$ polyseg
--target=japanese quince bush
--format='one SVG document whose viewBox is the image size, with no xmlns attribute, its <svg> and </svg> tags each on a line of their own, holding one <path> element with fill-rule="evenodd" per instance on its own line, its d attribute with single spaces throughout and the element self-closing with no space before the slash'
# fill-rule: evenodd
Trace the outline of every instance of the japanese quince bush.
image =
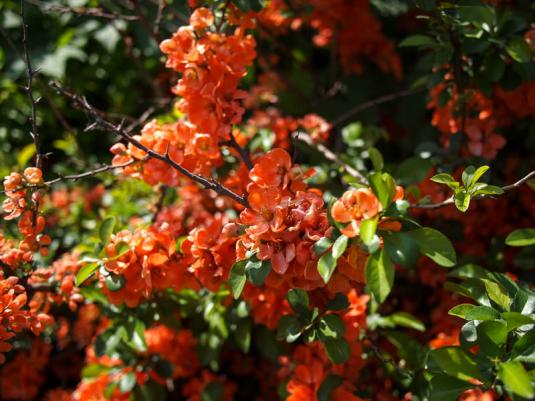
<svg viewBox="0 0 535 401">
<path fill-rule="evenodd" d="M 4 177 L 0 251 L 0 400 L 206 400 L 371 401 L 526 400 L 535 398 L 535 296 L 532 279 L 535 262 L 535 120 L 535 30 L 532 10 L 522 2 L 489 1 L 445 2 L 423 1 L 410 5 L 399 2 L 335 0 L 191 1 L 178 6 L 166 1 L 134 7 L 129 19 L 101 1 L 84 8 L 61 6 L 49 10 L 151 24 L 148 14 L 156 12 L 155 26 L 145 32 L 159 47 L 166 69 L 153 78 L 171 100 L 129 120 L 114 118 L 113 110 L 101 111 L 80 93 L 60 82 L 43 83 L 32 66 L 26 42 L 35 34 L 22 16 L 23 54 L 31 112 L 28 141 L 32 154 Z M 53 148 L 35 112 L 49 113 L 32 92 L 60 97 L 72 115 L 84 112 L 88 130 L 114 140 L 107 154 L 97 155 L 111 164 L 79 171 L 78 163 L 58 171 L 47 153 Z M 371 99 L 365 94 L 357 106 L 351 92 L 378 78 L 399 91 Z M 366 109 L 378 113 L 371 121 L 357 116 Z M 158 28 L 162 20 L 174 23 L 172 33 Z M 399 102 L 402 113 L 389 113 L 392 102 Z M 51 116 L 65 120 L 56 107 Z"/>
</svg>

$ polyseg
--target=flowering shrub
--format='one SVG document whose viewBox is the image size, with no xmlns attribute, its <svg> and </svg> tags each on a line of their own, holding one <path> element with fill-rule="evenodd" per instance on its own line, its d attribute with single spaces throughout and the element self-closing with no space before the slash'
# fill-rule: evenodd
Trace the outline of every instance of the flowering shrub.
<svg viewBox="0 0 535 401">
<path fill-rule="evenodd" d="M 5 172 L 0 233 L 0 400 L 52 401 L 153 400 L 223 401 L 258 400 L 317 401 L 382 401 L 527 400 L 535 398 L 535 296 L 532 279 L 535 256 L 535 65 L 533 11 L 525 2 L 472 1 L 460 2 L 335 0 L 192 0 L 141 2 L 82 1 L 65 4 L 31 1 L 19 11 L 11 4 L 0 6 L 6 14 L 4 36 L 13 53 L 7 53 L 0 103 L 9 118 L 27 112 L 1 147 L 0 171 Z M 52 39 L 58 50 L 44 56 L 28 45 L 38 34 L 31 16 L 39 6 L 51 24 L 66 30 Z M 23 101 L 11 89 L 24 67 Z M 92 46 L 96 45 L 108 63 L 102 66 Z M 112 160 L 94 168 L 95 160 Z"/>
</svg>

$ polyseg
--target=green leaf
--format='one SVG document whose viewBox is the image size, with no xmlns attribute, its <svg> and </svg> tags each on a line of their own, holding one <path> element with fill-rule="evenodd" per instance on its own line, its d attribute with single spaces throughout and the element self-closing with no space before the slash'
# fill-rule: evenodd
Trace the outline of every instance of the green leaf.
<svg viewBox="0 0 535 401">
<path fill-rule="evenodd" d="M 486 165 L 478 167 L 473 174 L 471 182 L 472 185 L 478 182 L 479 180 L 482 176 L 484 174 L 488 171 L 490 167 Z"/>
<path fill-rule="evenodd" d="M 430 178 L 431 181 L 442 184 L 446 185 L 452 189 L 454 190 L 459 187 L 460 184 L 456 181 L 454 177 L 449 174 L 445 173 L 440 173 Z"/>
<path fill-rule="evenodd" d="M 334 259 L 337 259 L 341 257 L 344 253 L 347 247 L 349 238 L 344 235 L 341 235 L 341 236 L 337 238 L 333 245 L 332 250 L 332 255 Z"/>
<path fill-rule="evenodd" d="M 406 267 L 414 266 L 416 263 L 420 255 L 418 244 L 412 237 L 405 232 L 398 232 L 384 235 L 384 248 L 387 254 L 393 263 L 399 264 Z"/>
<path fill-rule="evenodd" d="M 470 166 L 466 167 L 462 174 L 462 181 L 465 187 L 469 189 L 470 189 L 471 186 L 473 181 L 474 174 L 476 170 L 474 166 Z"/>
<path fill-rule="evenodd" d="M 515 359 L 524 360 L 531 363 L 535 362 L 535 330 L 531 330 L 518 339 L 513 345 L 511 351 L 511 359 Z"/>
<path fill-rule="evenodd" d="M 473 387 L 473 385 L 469 383 L 447 375 L 440 374 L 433 377 L 430 382 L 429 401 L 456 401 L 461 393 Z"/>
<path fill-rule="evenodd" d="M 464 191 L 465 190 L 461 190 L 454 194 L 454 201 L 456 208 L 462 212 L 466 212 L 468 209 L 470 204 L 471 198 L 470 194 Z"/>
<path fill-rule="evenodd" d="M 350 353 L 350 348 L 348 342 L 343 338 L 339 338 L 341 339 L 336 339 L 328 340 L 324 342 L 325 348 L 328 356 L 331 361 L 336 364 L 340 364 L 345 362 L 349 359 Z"/>
<path fill-rule="evenodd" d="M 520 36 L 515 36 L 509 40 L 506 46 L 506 50 L 510 57 L 514 60 L 519 63 L 525 63 L 530 62 L 532 55 L 531 50 L 529 46 L 526 42 L 524 38 Z"/>
<path fill-rule="evenodd" d="M 372 162 L 375 171 L 377 171 L 377 172 L 382 170 L 384 166 L 384 163 L 383 158 L 380 152 L 374 147 L 370 147 L 368 150 L 369 156 Z"/>
<path fill-rule="evenodd" d="M 260 261 L 254 256 L 247 261 L 245 268 L 245 272 L 247 277 L 252 284 L 256 286 L 262 286 L 272 269 L 272 265 L 271 261 L 267 260 Z"/>
<path fill-rule="evenodd" d="M 239 347 L 244 353 L 248 353 L 250 348 L 251 338 L 251 320 L 242 319 L 237 324 L 235 333 L 234 337 Z"/>
<path fill-rule="evenodd" d="M 245 267 L 248 260 L 240 260 L 233 264 L 230 271 L 229 276 L 229 285 L 235 299 L 239 298 L 244 288 L 246 282 Z"/>
<path fill-rule="evenodd" d="M 336 311 L 347 309 L 350 306 L 347 296 L 341 293 L 336 293 L 335 297 L 333 299 L 329 300 L 325 306 L 327 310 L 331 310 Z"/>
<path fill-rule="evenodd" d="M 288 343 L 292 343 L 300 337 L 304 328 L 302 323 L 296 315 L 284 315 L 279 319 L 277 335 L 277 339 L 285 339 Z"/>
<path fill-rule="evenodd" d="M 435 45 L 436 43 L 433 38 L 430 37 L 425 35 L 415 34 L 417 35 L 412 35 L 407 37 L 403 40 L 401 42 L 398 47 L 423 47 L 423 46 L 427 47 Z"/>
<path fill-rule="evenodd" d="M 119 381 L 119 389 L 122 393 L 126 393 L 131 391 L 137 383 L 136 377 L 134 373 L 135 372 L 129 372 L 127 373 L 122 375 Z"/>
<path fill-rule="evenodd" d="M 485 321 L 478 325 L 476 330 L 477 334 L 477 343 L 479 347 L 481 355 L 485 355 L 489 358 L 499 357 L 502 353 L 502 349 L 507 339 L 507 327 L 505 323 L 501 321 Z"/>
<path fill-rule="evenodd" d="M 531 325 L 535 324 L 535 320 L 532 316 L 524 315 L 520 313 L 516 312 L 503 312 L 501 315 L 502 319 L 506 321 L 507 325 L 507 330 L 510 331 L 514 330 L 522 326 L 527 325 Z"/>
<path fill-rule="evenodd" d="M 388 207 L 392 200 L 394 196 L 396 191 L 396 187 L 395 182 L 391 176 L 387 173 L 380 173 L 376 172 L 376 173 L 370 175 L 369 179 L 371 188 L 379 200 L 384 210 Z"/>
<path fill-rule="evenodd" d="M 390 320 L 396 325 L 413 329 L 421 332 L 425 331 L 425 325 L 418 319 L 414 316 L 408 313 L 404 312 L 397 312 L 387 317 Z"/>
<path fill-rule="evenodd" d="M 441 266 L 450 267 L 454 266 L 457 262 L 456 258 L 456 254 L 452 244 L 446 236 L 437 230 L 430 228 L 425 227 L 407 232 L 418 244 L 421 253 L 427 256 Z"/>
<path fill-rule="evenodd" d="M 480 187 L 478 187 L 476 191 L 473 194 L 473 196 L 484 195 L 501 195 L 505 192 L 504 191 L 501 187 L 479 183 Z"/>
<path fill-rule="evenodd" d="M 466 316 L 470 311 L 476 307 L 475 305 L 471 304 L 459 304 L 461 305 L 456 305 L 456 306 L 449 310 L 448 314 L 450 315 L 459 317 L 463 319 L 468 320 Z"/>
<path fill-rule="evenodd" d="M 344 380 L 341 376 L 331 374 L 324 379 L 319 388 L 317 392 L 317 401 L 331 401 L 331 397 L 334 390 L 342 384 Z"/>
<path fill-rule="evenodd" d="M 114 229 L 116 222 L 116 218 L 112 216 L 105 219 L 102 223 L 99 230 L 99 235 L 102 245 L 106 245 L 109 241 Z"/>
<path fill-rule="evenodd" d="M 512 301 L 504 287 L 501 285 L 492 281 L 486 279 L 482 279 L 488 296 L 493 301 L 507 311 L 508 311 Z"/>
<path fill-rule="evenodd" d="M 331 248 L 333 244 L 333 241 L 329 238 L 327 237 L 323 237 L 314 243 L 314 251 L 316 255 L 321 255 Z"/>
<path fill-rule="evenodd" d="M 369 256 L 366 266 L 366 275 L 367 285 L 370 291 L 378 302 L 381 303 L 386 299 L 392 288 L 394 280 L 394 269 L 390 260 L 384 253 L 383 249 L 382 249 Z"/>
<path fill-rule="evenodd" d="M 447 374 L 456 378 L 467 381 L 473 378 L 481 379 L 481 374 L 472 355 L 459 347 L 444 347 L 430 351 L 430 355 L 440 368 Z"/>
<path fill-rule="evenodd" d="M 535 245 L 535 228 L 529 228 L 525 229 L 518 229 L 510 233 L 506 238 L 505 243 L 510 246 L 515 246 L 515 247 Z"/>
<path fill-rule="evenodd" d="M 499 364 L 499 377 L 503 382 L 507 390 L 521 397 L 530 399 L 535 397 L 535 392 L 533 386 L 532 387 L 530 377 L 520 362 L 512 361 Z"/>
<path fill-rule="evenodd" d="M 81 267 L 76 276 L 75 281 L 76 286 L 79 286 L 84 282 L 99 268 L 100 264 L 100 262 L 91 262 L 93 263 L 88 263 Z"/>
<path fill-rule="evenodd" d="M 498 319 L 500 318 L 499 312 L 492 308 L 487 306 L 481 305 L 482 306 L 477 306 L 467 313 L 466 320 L 477 320 L 482 321 Z"/>
<path fill-rule="evenodd" d="M 360 237 L 362 241 L 366 244 L 370 244 L 373 239 L 376 232 L 378 220 L 378 216 L 373 218 L 364 220 L 361 222 L 360 231 Z"/>
<path fill-rule="evenodd" d="M 320 275 L 325 283 L 329 282 L 330 278 L 336 267 L 337 261 L 333 256 L 331 252 L 328 252 L 321 256 L 318 262 L 317 268 Z"/>
<path fill-rule="evenodd" d="M 458 267 L 452 270 L 448 274 L 448 276 L 458 278 L 464 279 L 473 278 L 483 278 L 488 277 L 489 272 L 481 266 L 473 264 L 467 264 Z"/>
<path fill-rule="evenodd" d="M 113 273 L 110 273 L 106 278 L 105 282 L 107 289 L 113 292 L 114 291 L 118 291 L 124 287 L 125 283 L 125 279 L 123 275 L 117 275 Z"/>
<path fill-rule="evenodd" d="M 327 341 L 333 339 L 338 339 L 342 338 L 345 331 L 345 326 L 343 320 L 338 315 L 334 314 L 328 314 L 323 316 L 320 320 L 319 325 L 319 333 L 321 341 Z"/>
<path fill-rule="evenodd" d="M 201 401 L 220 401 L 223 399 L 224 389 L 224 385 L 220 382 L 214 381 L 205 385 L 200 397 Z"/>
<path fill-rule="evenodd" d="M 295 312 L 299 314 L 306 313 L 309 309 L 309 299 L 306 291 L 299 289 L 292 289 L 288 291 L 287 298 L 290 305 Z"/>
</svg>

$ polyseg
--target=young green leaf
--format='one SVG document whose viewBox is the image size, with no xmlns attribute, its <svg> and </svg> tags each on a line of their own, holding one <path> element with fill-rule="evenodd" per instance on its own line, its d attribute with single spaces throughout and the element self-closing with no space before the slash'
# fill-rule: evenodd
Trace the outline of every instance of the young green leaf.
<svg viewBox="0 0 535 401">
<path fill-rule="evenodd" d="M 373 218 L 367 219 L 362 221 L 361 223 L 360 230 L 360 236 L 361 240 L 366 244 L 370 244 L 373 239 L 376 232 L 378 220 L 378 216 Z"/>
<path fill-rule="evenodd" d="M 461 393 L 474 386 L 471 384 L 451 376 L 440 374 L 433 377 L 430 382 L 429 401 L 456 401 Z"/>
<path fill-rule="evenodd" d="M 327 251 L 328 249 L 332 247 L 333 243 L 333 241 L 329 238 L 327 237 L 323 237 L 314 243 L 314 251 L 316 255 L 321 255 Z"/>
<path fill-rule="evenodd" d="M 235 299 L 239 298 L 244 288 L 246 281 L 245 267 L 248 260 L 240 260 L 232 265 L 229 275 L 229 285 Z"/>
<path fill-rule="evenodd" d="M 334 259 L 337 259 L 341 257 L 344 253 L 347 247 L 349 238 L 344 235 L 341 235 L 341 236 L 337 238 L 333 245 L 332 250 L 332 255 Z"/>
<path fill-rule="evenodd" d="M 106 245 L 109 241 L 114 229 L 116 222 L 116 218 L 112 216 L 107 218 L 102 222 L 102 223 L 99 230 L 99 235 L 102 245 Z"/>
<path fill-rule="evenodd" d="M 76 286 L 79 286 L 84 282 L 99 268 L 100 264 L 100 262 L 94 262 L 86 264 L 85 265 L 81 267 L 76 276 L 75 281 Z"/>
<path fill-rule="evenodd" d="M 525 246 L 535 245 L 535 228 L 527 228 L 525 229 L 518 229 L 512 232 L 507 236 L 505 241 L 507 245 L 512 246 L 518 247 Z"/>
<path fill-rule="evenodd" d="M 366 267 L 365 275 L 366 273 L 367 286 L 378 302 L 381 303 L 385 300 L 393 287 L 394 277 L 394 269 L 390 260 L 382 249 L 369 256 Z"/>
<path fill-rule="evenodd" d="M 331 252 L 328 252 L 322 255 L 318 261 L 317 269 L 324 282 L 327 283 L 329 282 L 330 278 L 336 267 L 337 261 L 333 256 Z"/>
<path fill-rule="evenodd" d="M 535 390 L 531 383 L 531 378 L 520 362 L 510 361 L 499 365 L 499 376 L 505 385 L 507 390 L 521 397 L 530 399 L 535 397 Z"/>
<path fill-rule="evenodd" d="M 506 289 L 501 285 L 495 282 L 486 279 L 482 279 L 487 293 L 489 298 L 504 309 L 504 310 L 508 311 L 511 304 L 512 300 L 507 293 Z"/>
</svg>

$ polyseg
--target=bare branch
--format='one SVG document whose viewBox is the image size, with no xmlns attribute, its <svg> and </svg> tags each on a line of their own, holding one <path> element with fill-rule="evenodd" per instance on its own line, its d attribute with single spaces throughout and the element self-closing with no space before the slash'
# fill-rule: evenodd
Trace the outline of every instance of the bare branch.
<svg viewBox="0 0 535 401">
<path fill-rule="evenodd" d="M 229 146 L 237 151 L 240 157 L 247 167 L 248 169 L 252 169 L 253 167 L 253 163 L 252 163 L 248 149 L 244 147 L 241 147 L 237 141 L 236 141 L 235 137 L 232 132 L 230 135 L 230 140 L 221 142 L 221 145 Z"/>
<path fill-rule="evenodd" d="M 124 127 L 124 121 L 117 125 L 104 119 L 87 101 L 84 97 L 69 92 L 64 89 L 57 83 L 53 82 L 51 85 L 61 94 L 71 100 L 77 108 L 84 111 L 92 120 L 91 129 L 96 128 L 111 132 L 115 134 L 139 149 L 145 152 L 150 157 L 163 161 L 179 172 L 193 181 L 203 186 L 207 189 L 210 189 L 221 195 L 229 197 L 240 204 L 245 207 L 250 207 L 245 195 L 241 196 L 217 181 L 203 177 L 188 170 L 170 158 L 168 154 L 161 154 L 147 147 L 134 138 L 129 133 Z"/>
<path fill-rule="evenodd" d="M 368 185 L 368 181 L 365 176 L 358 171 L 357 170 L 340 159 L 337 155 L 324 145 L 320 143 L 315 143 L 309 135 L 305 132 L 299 131 L 300 132 L 295 132 L 293 136 L 297 139 L 305 143 L 311 147 L 317 150 L 327 159 L 334 162 L 344 169 L 346 173 L 347 173 L 354 178 L 360 183 L 364 185 Z"/>
<path fill-rule="evenodd" d="M 27 83 L 23 90 L 26 92 L 31 105 L 31 118 L 30 116 L 31 129 L 30 134 L 34 142 L 36 153 L 36 167 L 42 170 L 42 162 L 43 156 L 41 146 L 40 133 L 39 133 L 36 120 L 37 116 L 37 104 L 39 100 L 34 97 L 32 85 L 33 85 L 33 80 L 36 73 L 32 66 L 27 43 L 27 28 L 24 10 L 24 0 L 21 0 L 20 5 L 20 14 L 22 21 L 22 40 L 24 55 L 24 60 L 27 71 Z"/>
<path fill-rule="evenodd" d="M 411 204 L 409 208 L 418 209 L 436 209 L 444 207 L 453 204 L 455 200 L 453 195 L 442 202 L 431 204 Z M 519 180 L 512 184 L 501 187 L 504 192 L 507 192 L 518 188 L 522 186 L 526 182 L 535 176 L 535 169 Z M 495 195 L 480 195 L 472 198 L 474 200 L 486 199 L 495 197 Z"/>
</svg>

